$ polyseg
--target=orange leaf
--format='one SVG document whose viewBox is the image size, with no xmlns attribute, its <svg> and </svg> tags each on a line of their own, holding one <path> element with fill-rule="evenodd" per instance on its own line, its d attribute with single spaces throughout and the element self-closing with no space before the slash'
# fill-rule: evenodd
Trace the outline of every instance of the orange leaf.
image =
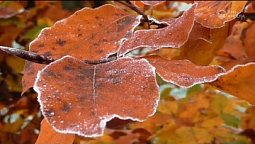
<svg viewBox="0 0 255 144">
<path fill-rule="evenodd" d="M 226 40 L 223 48 L 218 51 L 218 55 L 222 56 L 223 57 L 228 59 L 224 61 L 223 60 L 222 64 L 225 68 L 229 69 L 238 64 L 242 64 L 250 62 L 255 60 L 255 39 L 254 41 L 255 33 L 255 23 L 253 22 L 237 22 L 233 27 L 232 33 L 231 34 Z"/>
<path fill-rule="evenodd" d="M 233 95 L 242 99 L 246 100 L 252 104 L 255 104 L 255 90 L 254 92 L 255 86 L 255 77 L 254 73 L 255 69 L 255 64 L 253 63 L 247 63 L 249 64 L 242 65 L 238 65 L 234 67 L 216 81 L 212 83 L 212 84 L 220 89 Z"/>
<path fill-rule="evenodd" d="M 124 54 L 132 50 L 143 47 L 148 47 L 154 50 L 158 49 L 162 47 L 169 47 L 178 48 L 182 46 L 187 40 L 192 29 L 194 22 L 194 13 L 195 5 L 187 11 L 186 10 L 182 16 L 176 19 L 171 19 L 167 20 L 168 26 L 160 29 L 139 30 L 135 32 L 133 36 L 129 39 L 124 42 L 120 49 L 120 54 Z"/>
<path fill-rule="evenodd" d="M 223 27 L 225 23 L 230 21 L 234 19 L 238 16 L 239 13 L 241 13 L 245 6 L 247 2 L 248 1 L 196 1 L 197 5 L 198 4 L 195 10 L 195 17 L 196 21 L 206 27 L 211 28 L 216 28 Z"/>
<path fill-rule="evenodd" d="M 207 38 L 209 37 L 204 34 L 204 35 L 200 35 L 204 32 L 198 33 L 196 35 L 196 31 L 200 30 L 199 29 L 195 29 L 194 32 L 195 33 L 191 32 L 191 35 L 188 41 L 180 48 L 181 50 L 180 57 L 177 58 L 180 59 L 187 59 L 194 63 L 194 64 L 201 65 L 208 65 L 213 59 L 218 49 L 222 48 L 226 39 L 228 35 L 228 25 L 225 26 L 221 28 L 219 28 L 208 30 L 209 29 L 206 30 L 205 28 L 201 29 L 202 31 L 206 32 L 210 31 L 210 41 L 209 43 L 207 39 L 205 42 L 206 36 Z"/>
<path fill-rule="evenodd" d="M 49 123 L 44 119 L 43 119 L 41 123 L 41 128 L 39 136 L 36 142 L 36 144 L 46 144 L 44 143 L 51 144 L 72 144 L 75 138 L 75 135 L 71 134 L 63 134 L 55 131 Z"/>
<path fill-rule="evenodd" d="M 38 97 L 41 107 L 41 109 L 45 117 L 51 124 L 56 129 L 61 132 L 77 134 L 82 136 L 93 137 L 102 135 L 104 129 L 107 122 L 116 117 L 123 119 L 130 119 L 138 121 L 144 120 L 155 113 L 159 97 L 158 87 L 155 78 L 155 70 L 145 59 L 138 60 L 134 60 L 130 58 L 121 58 L 115 61 L 103 64 L 95 65 L 88 65 L 77 59 L 69 56 L 66 56 L 48 65 L 39 73 L 34 87 L 39 96 Z M 69 90 L 65 92 L 66 88 Z"/>
<path fill-rule="evenodd" d="M 131 15 L 111 5 L 104 5 L 96 9 L 85 8 L 76 12 L 71 16 L 63 20 L 59 21 L 53 26 L 50 28 L 45 29 L 40 33 L 39 37 L 34 40 L 30 45 L 30 51 L 35 52 L 41 55 L 50 56 L 56 59 L 60 58 L 68 54 L 79 59 L 86 60 L 97 60 L 105 58 L 117 52 L 122 40 L 132 35 L 133 29 L 139 24 L 139 20 L 133 15 Z M 24 73 L 23 82 L 24 87 L 23 92 L 32 87 L 38 70 L 41 70 L 41 67 L 37 64 L 32 64 L 34 68 L 34 74 L 29 74 L 31 70 L 26 68 Z"/>
<path fill-rule="evenodd" d="M 158 74 L 165 80 L 172 83 L 182 87 L 190 87 L 196 84 L 204 83 L 207 82 L 211 82 L 217 79 L 220 75 L 224 73 L 225 71 L 222 67 L 218 66 L 198 66 L 194 64 L 187 60 L 169 60 L 165 59 L 155 56 L 147 56 L 149 57 L 145 57 L 149 62 L 149 63 L 155 67 Z"/>
</svg>

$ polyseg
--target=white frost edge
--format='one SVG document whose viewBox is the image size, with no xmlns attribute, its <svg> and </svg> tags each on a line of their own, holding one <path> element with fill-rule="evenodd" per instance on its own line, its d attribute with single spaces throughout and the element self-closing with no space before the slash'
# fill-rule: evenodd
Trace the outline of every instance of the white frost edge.
<svg viewBox="0 0 255 144">
<path fill-rule="evenodd" d="M 71 130 L 60 130 L 50 123 L 46 117 L 44 117 L 47 122 L 52 126 L 54 130 L 60 133 L 67 134 L 75 134 L 86 137 L 92 137 L 90 138 L 102 136 L 104 134 L 105 126 L 106 128 L 106 123 L 114 118 L 118 118 L 124 120 L 130 119 L 131 120 L 135 121 L 142 122 L 148 118 L 154 115 L 157 109 L 160 98 L 160 94 L 159 87 L 156 80 L 156 76 L 155 67 L 152 66 L 147 60 L 143 58 L 139 60 L 136 60 L 132 58 L 126 57 L 121 59 L 125 59 L 129 59 L 133 61 L 144 61 L 150 68 L 150 69 L 154 76 L 155 85 L 157 86 L 158 96 L 155 103 L 154 102 L 154 107 L 152 113 L 148 115 L 145 119 L 139 119 L 131 117 L 123 117 L 119 115 L 116 114 L 104 116 L 105 117 L 98 117 L 101 119 L 100 122 L 99 126 L 101 129 L 100 133 L 98 134 L 87 135 L 79 133 L 79 132 Z M 37 94 L 38 94 L 37 99 L 39 103 L 42 114 L 44 115 L 43 106 L 44 106 L 40 99 L 42 94 L 40 88 L 37 84 L 38 83 L 41 76 L 41 73 L 47 69 L 47 68 L 56 63 L 60 62 L 64 59 L 67 58 L 71 58 L 79 61 L 82 62 L 82 61 L 73 57 L 69 55 L 67 55 L 53 62 L 46 66 L 40 71 L 38 71 L 36 79 L 34 85 L 34 89 Z M 118 60 L 122 60 L 120 59 L 118 59 Z"/>
<path fill-rule="evenodd" d="M 227 73 L 226 69 L 224 67 L 216 65 L 209 65 L 210 68 L 211 67 L 215 67 L 220 68 L 224 71 L 223 72 L 215 74 L 216 75 L 206 77 L 196 78 L 194 78 L 198 80 L 194 82 L 190 85 L 185 86 L 178 83 L 178 82 L 164 78 L 164 76 L 163 76 L 159 73 L 157 73 L 163 80 L 169 83 L 179 86 L 181 88 L 188 88 L 193 87 L 193 86 L 198 84 L 209 83 L 215 81 L 221 76 Z M 185 61 L 191 62 L 189 60 L 185 59 Z M 208 67 L 208 66 L 201 66 L 204 67 Z M 193 64 L 192 61 L 191 63 Z"/>
<path fill-rule="evenodd" d="M 133 24 L 133 28 L 131 30 L 132 35 L 131 38 L 134 34 L 134 31 L 137 26 L 139 26 L 140 23 L 142 18 L 142 15 L 139 15 L 135 18 L 137 19 L 136 23 Z M 119 41 L 120 44 L 118 49 L 117 52 L 121 51 L 120 50 L 120 49 L 126 40 L 128 40 L 128 38 L 123 38 L 119 40 Z"/>
<path fill-rule="evenodd" d="M 195 21 L 195 15 L 191 26 L 192 27 L 188 32 L 187 39 L 182 43 L 178 45 L 169 44 L 165 45 L 161 45 L 160 47 L 158 46 L 144 45 L 140 45 L 132 48 L 132 50 L 125 50 L 119 54 L 122 56 L 125 55 L 129 52 L 135 50 L 139 48 L 145 47 L 152 48 L 156 48 L 158 49 L 154 49 L 152 50 L 156 50 L 167 47 L 175 48 L 179 48 L 185 44 L 188 40 L 193 27 L 194 27 Z M 134 32 L 134 35 L 139 32 L 156 31 L 160 29 L 142 29 L 144 30 L 139 30 Z M 149 18 L 149 20 L 153 20 L 158 23 L 161 24 L 167 24 L 168 26 L 166 27 L 164 28 L 168 28 L 167 27 L 170 26 L 167 22 L 163 21 L 162 22 L 158 21 L 157 20 L 153 18 Z M 186 12 L 195 6 L 194 10 L 196 8 L 197 4 L 193 3 L 195 4 L 192 4 L 190 8 L 185 11 L 184 13 Z M 184 17 L 184 15 L 183 15 L 180 17 L 179 17 L 175 19 L 180 19 Z M 121 51 L 121 46 L 120 49 Z M 163 27 L 162 29 L 164 29 Z"/>
<path fill-rule="evenodd" d="M 226 70 L 224 67 L 216 65 L 210 65 L 213 67 L 218 67 L 224 70 L 224 72 L 219 73 L 212 76 L 207 79 L 209 80 L 203 81 L 199 79 L 205 79 L 203 78 L 199 78 L 198 82 L 194 82 L 192 85 L 184 86 L 179 84 L 172 80 L 168 80 L 163 77 L 163 76 L 158 73 L 157 74 L 165 81 L 178 86 L 182 88 L 189 88 L 197 84 L 201 84 L 213 82 L 220 78 L 220 77 L 225 76 L 232 72 L 236 69 L 240 67 L 245 67 L 251 65 L 255 65 L 255 63 L 253 62 L 249 62 L 251 63 L 247 63 L 243 65 L 241 64 L 237 65 L 233 67 L 229 70 Z M 213 80 L 212 78 L 213 76 Z"/>
</svg>

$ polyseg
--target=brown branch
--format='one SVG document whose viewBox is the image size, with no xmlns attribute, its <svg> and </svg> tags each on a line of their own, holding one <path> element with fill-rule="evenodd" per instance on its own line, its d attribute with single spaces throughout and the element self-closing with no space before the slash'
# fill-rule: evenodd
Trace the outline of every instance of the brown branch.
<svg viewBox="0 0 255 144">
<path fill-rule="evenodd" d="M 23 50 L 15 48 L 6 47 L 4 46 L 0 46 L 0 50 L 1 50 L 9 54 L 19 57 L 23 59 L 37 63 L 44 64 L 48 64 L 54 61 L 54 59 L 53 58 L 39 55 L 33 52 Z"/>
<path fill-rule="evenodd" d="M 243 13 L 243 12 L 239 14 L 236 19 L 238 20 L 245 21 L 248 19 L 253 20 L 255 20 L 255 13 Z"/>
<path fill-rule="evenodd" d="M 128 7 L 136 12 L 141 15 L 142 15 L 145 22 L 149 22 L 148 16 L 142 12 L 139 8 L 134 5 L 134 4 L 127 0 L 124 0 L 127 2 L 119 1 L 115 1 L 122 4 Z"/>
<path fill-rule="evenodd" d="M 0 50 L 1 50 L 7 53 L 21 58 L 29 61 L 41 64 L 48 64 L 55 61 L 52 57 L 40 55 L 36 53 L 19 49 L 15 48 L 8 47 L 2 46 L 0 46 Z M 83 62 L 85 63 L 94 65 L 95 64 L 99 64 L 106 63 L 111 61 L 116 60 L 117 57 L 110 57 L 100 60 L 84 60 Z"/>
</svg>

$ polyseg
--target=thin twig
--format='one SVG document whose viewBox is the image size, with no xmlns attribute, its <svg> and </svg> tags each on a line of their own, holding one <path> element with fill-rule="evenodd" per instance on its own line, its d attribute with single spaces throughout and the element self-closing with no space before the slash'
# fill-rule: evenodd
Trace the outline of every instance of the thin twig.
<svg viewBox="0 0 255 144">
<path fill-rule="evenodd" d="M 255 13 L 240 13 L 236 18 L 237 20 L 246 21 L 247 19 L 254 20 L 255 20 Z"/>
<path fill-rule="evenodd" d="M 119 1 L 115 1 L 122 4 L 137 12 L 139 14 L 143 16 L 145 22 L 149 22 L 148 16 L 142 12 L 139 8 L 134 5 L 134 4 L 127 0 L 124 0 L 127 2 Z"/>
<path fill-rule="evenodd" d="M 48 64 L 54 61 L 55 60 L 51 57 L 48 57 L 36 54 L 37 53 L 32 52 L 19 49 L 15 48 L 6 47 L 4 46 L 0 46 L 0 50 L 1 50 L 7 53 L 21 58 L 26 60 L 41 64 Z"/>
<path fill-rule="evenodd" d="M 40 55 L 36 53 L 19 49 L 15 48 L 8 47 L 2 46 L 0 46 L 0 50 L 1 50 L 7 53 L 21 58 L 29 61 L 41 64 L 48 64 L 55 61 L 52 57 Z M 116 57 L 111 57 L 107 58 L 99 60 L 85 60 L 82 62 L 89 64 L 93 64 L 91 65 L 106 63 L 111 61 L 116 60 Z"/>
</svg>

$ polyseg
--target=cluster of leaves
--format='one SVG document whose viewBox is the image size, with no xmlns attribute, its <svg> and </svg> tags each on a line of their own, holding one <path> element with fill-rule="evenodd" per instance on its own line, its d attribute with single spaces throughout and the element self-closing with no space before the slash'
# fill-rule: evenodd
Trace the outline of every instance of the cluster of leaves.
<svg viewBox="0 0 255 144">
<path fill-rule="evenodd" d="M 91 143 L 176 143 L 180 144 L 189 143 L 254 143 L 253 106 L 249 105 L 255 103 L 253 88 L 255 77 L 253 73 L 255 68 L 254 57 L 255 47 L 254 34 L 255 26 L 253 21 L 246 19 L 237 20 L 241 13 L 254 13 L 254 3 L 249 3 L 245 1 L 169 2 L 136 1 L 132 2 L 127 1 L 113 4 L 107 4 L 95 9 L 83 8 L 67 18 L 57 22 L 49 28 L 42 30 L 40 34 L 29 46 L 31 52 L 54 59 L 54 62 L 47 65 L 27 61 L 22 82 L 23 86 L 23 94 L 32 87 L 38 94 L 38 98 L 44 118 L 41 124 L 41 131 L 36 143 L 79 143 L 85 141 Z M 128 7 L 132 8 L 142 15 L 133 15 Z M 89 137 L 102 136 L 95 139 L 87 139 L 81 136 Z M 106 126 L 105 134 L 102 133 Z"/>
<path fill-rule="evenodd" d="M 39 105 L 37 101 L 37 97 L 35 93 L 31 91 L 28 92 L 21 97 L 22 88 L 22 84 L 21 82 L 23 74 L 23 69 L 25 62 L 24 60 L 5 53 L 0 50 L 0 143 L 9 144 L 19 143 L 20 144 L 32 144 L 36 141 L 40 127 L 40 123 L 42 119 L 42 116 L 39 110 Z M 72 14 L 76 10 L 85 6 L 94 6 L 94 2 L 81 2 L 77 3 L 69 2 L 60 2 L 24 1 L 20 2 L 10 1 L 0 1 L 0 45 L 20 49 L 27 49 L 30 42 L 38 35 L 42 28 L 52 26 L 55 22 L 64 18 Z M 71 7 L 70 3 L 74 5 Z M 70 9 L 63 9 L 68 8 Z"/>
</svg>

